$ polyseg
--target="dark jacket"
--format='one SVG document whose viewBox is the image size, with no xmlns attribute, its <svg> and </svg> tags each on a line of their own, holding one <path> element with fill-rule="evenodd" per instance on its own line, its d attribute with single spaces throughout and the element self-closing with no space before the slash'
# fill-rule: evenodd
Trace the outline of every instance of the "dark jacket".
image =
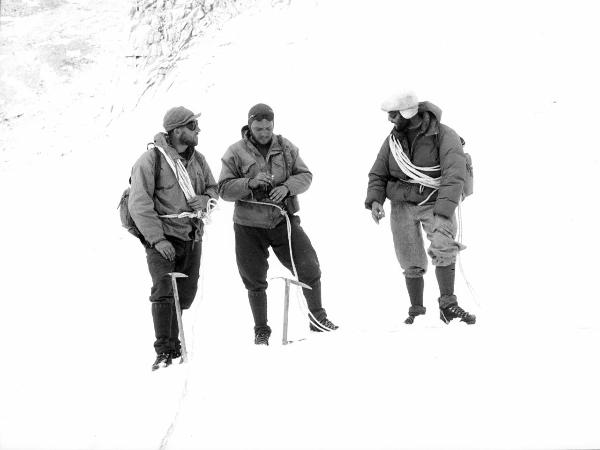
<svg viewBox="0 0 600 450">
<path fill-rule="evenodd" d="M 252 204 L 241 200 L 271 202 L 260 189 L 255 190 L 249 189 L 248 182 L 260 172 L 270 172 L 273 176 L 273 186 L 285 185 L 289 189 L 289 194 L 282 205 L 291 215 L 299 210 L 299 204 L 296 196 L 306 191 L 310 186 L 312 179 L 312 174 L 299 156 L 299 150 L 293 143 L 279 135 L 274 135 L 266 157 L 263 157 L 251 140 L 248 126 L 243 126 L 242 131 L 242 139 L 230 146 L 222 158 L 222 169 L 219 180 L 219 194 L 225 201 L 235 201 L 233 221 L 237 224 L 262 228 L 273 228 L 283 220 L 280 210 L 272 206 Z"/>
<path fill-rule="evenodd" d="M 428 102 L 419 102 L 420 127 L 407 133 L 393 129 L 391 133 L 402 143 L 402 148 L 413 164 L 420 167 L 442 166 L 439 172 L 427 172 L 426 174 L 434 178 L 441 176 L 441 183 L 438 192 L 432 195 L 427 204 L 435 203 L 434 213 L 448 218 L 452 217 L 461 197 L 466 174 L 466 162 L 461 139 L 454 130 L 440 122 L 442 112 L 440 108 Z M 383 143 L 376 160 L 369 173 L 369 180 L 365 208 L 370 209 L 375 200 L 382 205 L 387 197 L 392 201 L 400 201 L 418 204 L 425 200 L 433 189 L 407 182 L 408 176 L 402 172 L 390 150 L 388 136 Z"/>
<path fill-rule="evenodd" d="M 153 150 L 144 152 L 133 167 L 128 205 L 131 216 L 147 242 L 151 245 L 165 239 L 166 235 L 186 241 L 200 239 L 203 232 L 203 223 L 200 219 L 182 218 L 160 218 L 159 215 L 176 214 L 183 212 L 193 212 L 189 205 L 173 171 L 161 154 L 160 175 L 155 186 L 155 159 L 157 153 Z M 209 167 L 203 155 L 195 150 L 188 162 L 167 142 L 167 135 L 159 132 L 154 139 L 155 144 L 163 149 L 174 161 L 180 159 L 184 162 L 196 195 L 205 195 L 213 199 L 218 199 L 217 186 Z"/>
</svg>

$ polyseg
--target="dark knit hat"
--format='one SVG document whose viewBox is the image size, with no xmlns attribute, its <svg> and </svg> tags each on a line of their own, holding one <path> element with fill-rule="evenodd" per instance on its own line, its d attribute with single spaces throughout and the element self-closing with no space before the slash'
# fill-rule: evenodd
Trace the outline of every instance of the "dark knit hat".
<svg viewBox="0 0 600 450">
<path fill-rule="evenodd" d="M 195 114 L 188 109 L 182 106 L 177 106 L 179 107 L 174 107 L 168 110 L 164 117 L 163 121 L 163 125 L 166 131 L 169 132 L 174 129 L 185 125 L 193 120 L 197 119 L 202 113 Z"/>
<path fill-rule="evenodd" d="M 248 115 L 248 125 L 251 125 L 252 121 L 259 120 L 267 119 L 269 121 L 274 121 L 274 113 L 271 107 L 265 104 L 260 103 L 255 105 L 249 110 Z"/>
</svg>

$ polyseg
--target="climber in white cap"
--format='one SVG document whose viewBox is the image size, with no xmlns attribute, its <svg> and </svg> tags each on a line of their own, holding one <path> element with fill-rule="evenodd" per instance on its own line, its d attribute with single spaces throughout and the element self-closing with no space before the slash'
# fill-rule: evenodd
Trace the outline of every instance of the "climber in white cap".
<svg viewBox="0 0 600 450">
<path fill-rule="evenodd" d="M 441 123 L 441 109 L 430 102 L 419 102 L 415 92 L 405 91 L 391 96 L 383 102 L 381 109 L 388 113 L 388 120 L 394 124 L 394 128 L 386 138 L 370 171 L 367 195 L 365 205 L 371 212 L 374 221 L 378 223 L 385 216 L 383 205 L 387 197 L 391 203 L 391 216 L 390 220 L 396 254 L 403 271 L 411 305 L 405 323 L 412 324 L 417 316 L 425 314 L 426 310 L 423 304 L 424 276 L 428 263 L 427 254 L 431 257 L 440 291 L 439 303 L 440 317 L 446 324 L 456 317 L 468 324 L 474 324 L 477 317 L 461 309 L 454 294 L 455 263 L 458 252 L 466 247 L 456 240 L 457 226 L 455 211 L 463 195 L 467 175 L 466 158 L 462 147 L 464 143 L 458 134 L 449 127 Z M 426 253 L 421 228 L 425 232 L 430 245 Z"/>
</svg>

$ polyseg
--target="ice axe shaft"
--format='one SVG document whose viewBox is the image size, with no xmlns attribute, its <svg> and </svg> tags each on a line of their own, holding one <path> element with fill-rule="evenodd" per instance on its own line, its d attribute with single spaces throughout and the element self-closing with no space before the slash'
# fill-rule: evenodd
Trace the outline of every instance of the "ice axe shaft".
<svg viewBox="0 0 600 450">
<path fill-rule="evenodd" d="M 173 291 L 177 320 L 181 345 L 182 357 L 181 362 L 187 362 L 187 352 L 184 331 L 182 320 L 182 315 L 178 292 L 177 283 L 176 278 L 185 278 L 188 276 L 184 274 L 176 272 L 172 272 L 170 273 Z"/>
<path fill-rule="evenodd" d="M 282 344 L 286 345 L 291 342 L 287 340 L 288 327 L 289 305 L 289 299 L 290 285 L 292 284 L 308 289 L 312 289 L 311 287 L 305 284 L 294 279 L 283 277 L 274 277 L 274 279 L 283 279 L 285 282 L 284 307 L 283 326 Z"/>
<path fill-rule="evenodd" d="M 288 330 L 288 322 L 289 302 L 289 298 L 290 284 L 289 280 L 285 280 L 285 284 L 284 307 L 283 327 L 282 344 L 287 346 L 288 342 L 287 338 Z"/>
</svg>

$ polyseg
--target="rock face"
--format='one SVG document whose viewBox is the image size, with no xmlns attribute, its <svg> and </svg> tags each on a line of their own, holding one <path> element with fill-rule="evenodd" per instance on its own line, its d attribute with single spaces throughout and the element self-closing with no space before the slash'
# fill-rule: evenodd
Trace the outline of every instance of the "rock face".
<svg viewBox="0 0 600 450">
<path fill-rule="evenodd" d="M 185 51 L 193 40 L 203 35 L 211 26 L 218 25 L 258 3 L 261 0 L 134 0 L 130 12 L 131 23 L 130 42 L 131 54 L 126 56 L 131 58 L 135 67 L 147 75 L 140 93 L 140 98 L 152 89 L 156 88 L 163 81 L 179 61 L 185 57 Z"/>
<path fill-rule="evenodd" d="M 159 59 L 170 60 L 177 57 L 193 38 L 201 35 L 211 25 L 231 17 L 235 15 L 246 6 L 254 2 L 250 0 L 135 0 L 130 13 L 132 21 L 131 38 L 134 55 L 133 56 L 150 62 Z"/>
<path fill-rule="evenodd" d="M 189 55 L 188 47 L 204 40 L 227 20 L 250 9 L 253 14 L 259 6 L 270 6 L 282 0 L 0 0 L 0 171 L 18 163 L 37 160 L 41 157 L 56 157 L 68 154 L 78 147 L 75 137 L 85 135 L 91 140 L 122 113 L 136 107 L 147 94 L 159 88 L 178 63 Z"/>
</svg>

